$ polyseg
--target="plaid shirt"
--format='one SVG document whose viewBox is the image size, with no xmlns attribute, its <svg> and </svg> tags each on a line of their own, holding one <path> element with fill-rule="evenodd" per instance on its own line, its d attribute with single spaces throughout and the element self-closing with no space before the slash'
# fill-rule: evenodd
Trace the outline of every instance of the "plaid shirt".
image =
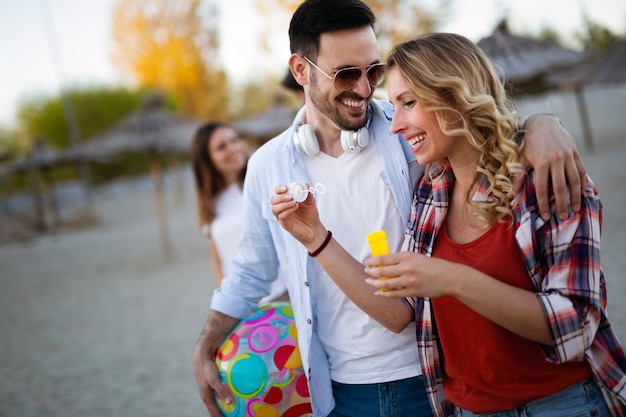
<svg viewBox="0 0 626 417">
<path fill-rule="evenodd" d="M 539 215 L 531 172 L 521 193 L 512 203 L 516 232 L 516 240 L 548 322 L 553 339 L 553 346 L 538 345 L 542 350 L 546 360 L 555 364 L 585 360 L 589 363 L 613 416 L 626 416 L 626 356 L 606 317 L 606 292 L 604 278 L 600 265 L 600 249 L 601 205 L 595 185 L 589 179 L 583 194 L 582 209 L 565 220 L 561 220 L 555 215 L 546 223 Z M 431 256 L 437 235 L 445 219 L 455 177 L 450 168 L 433 167 L 429 173 L 432 182 L 423 181 L 415 193 L 407 232 L 406 249 Z M 455 415 L 453 405 L 445 396 L 442 385 L 442 372 L 436 327 L 433 322 L 430 299 L 417 298 L 406 301 L 415 305 L 418 351 L 429 398 L 436 417 Z M 489 185 L 483 177 L 473 198 L 477 201 L 489 198 Z"/>
</svg>

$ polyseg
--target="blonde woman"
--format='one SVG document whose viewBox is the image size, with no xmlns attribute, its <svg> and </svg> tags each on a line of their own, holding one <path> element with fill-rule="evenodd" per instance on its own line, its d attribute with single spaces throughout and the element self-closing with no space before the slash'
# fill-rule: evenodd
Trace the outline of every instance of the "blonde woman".
<svg viewBox="0 0 626 417">
<path fill-rule="evenodd" d="M 370 283 L 380 296 L 403 298 L 415 303 L 419 357 L 434 415 L 483 416 L 626 416 L 626 356 L 607 319 L 605 282 L 600 263 L 601 205 L 596 188 L 589 178 L 582 192 L 582 208 L 562 221 L 552 203 L 552 218 L 544 221 L 539 214 L 532 171 L 527 173 L 520 191 L 513 184 L 516 177 L 525 173 L 520 162 L 521 140 L 514 134 L 519 128 L 519 119 L 487 57 L 476 45 L 460 35 L 439 33 L 426 35 L 396 46 L 389 55 L 388 93 L 394 108 L 391 131 L 404 137 L 420 164 L 427 165 L 426 175 L 415 193 L 404 249 L 409 251 L 372 258 L 366 262 Z M 395 277 L 384 281 L 378 277 Z"/>
</svg>

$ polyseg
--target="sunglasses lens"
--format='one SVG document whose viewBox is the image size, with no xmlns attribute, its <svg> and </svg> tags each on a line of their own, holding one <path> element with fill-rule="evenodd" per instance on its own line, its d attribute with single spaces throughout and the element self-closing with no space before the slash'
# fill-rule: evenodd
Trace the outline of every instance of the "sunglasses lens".
<svg viewBox="0 0 626 417">
<path fill-rule="evenodd" d="M 335 87 L 339 90 L 348 90 L 356 84 L 360 78 L 362 73 L 362 70 L 358 68 L 346 68 L 338 71 L 335 75 Z"/>
<path fill-rule="evenodd" d="M 387 72 L 387 67 L 383 64 L 377 64 L 367 69 L 367 75 L 370 85 L 375 86 L 375 87 L 381 84 Z"/>
<path fill-rule="evenodd" d="M 338 71 L 335 75 L 335 86 L 338 90 L 345 91 L 353 87 L 358 82 L 362 75 L 363 70 L 359 68 L 346 68 Z M 367 78 L 371 86 L 376 87 L 383 81 L 387 71 L 386 65 L 382 64 L 376 64 L 366 69 Z"/>
</svg>

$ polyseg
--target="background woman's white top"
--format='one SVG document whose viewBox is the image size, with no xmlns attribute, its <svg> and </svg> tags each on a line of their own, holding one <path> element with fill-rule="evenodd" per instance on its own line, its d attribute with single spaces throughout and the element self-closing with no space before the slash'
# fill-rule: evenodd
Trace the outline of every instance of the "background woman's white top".
<svg viewBox="0 0 626 417">
<path fill-rule="evenodd" d="M 231 267 L 231 262 L 237 251 L 237 242 L 242 231 L 243 205 L 243 196 L 242 189 L 239 184 L 234 183 L 221 193 L 216 199 L 216 217 L 210 227 L 210 231 L 218 251 L 220 257 L 223 275 L 229 275 Z M 286 286 L 280 277 L 273 282 L 270 294 L 261 300 L 261 304 L 266 304 L 271 302 L 286 291 Z"/>
</svg>

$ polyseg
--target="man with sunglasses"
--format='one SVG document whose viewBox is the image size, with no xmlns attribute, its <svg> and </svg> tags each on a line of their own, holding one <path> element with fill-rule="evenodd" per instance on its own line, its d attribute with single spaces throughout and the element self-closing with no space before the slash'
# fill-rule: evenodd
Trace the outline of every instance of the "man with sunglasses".
<svg viewBox="0 0 626 417">
<path fill-rule="evenodd" d="M 214 293 L 210 316 L 194 349 L 193 363 L 200 394 L 212 416 L 220 416 L 214 396 L 229 402 L 234 395 L 221 381 L 212 357 L 233 327 L 257 306 L 257 301 L 269 292 L 270 282 L 280 271 L 286 281 L 298 331 L 298 341 L 304 369 L 307 374 L 314 416 L 324 416 L 432 416 L 418 362 L 414 325 L 394 329 L 396 312 L 407 307 L 401 300 L 377 297 L 360 276 L 336 278 L 339 274 L 324 271 L 315 259 L 333 237 L 356 259 L 364 261 L 370 254 L 365 235 L 380 228 L 386 230 L 392 252 L 400 249 L 409 214 L 413 188 L 423 172 L 403 140 L 390 133 L 389 124 L 393 110 L 388 103 L 372 99 L 375 88 L 382 82 L 386 69 L 380 62 L 373 26 L 375 18 L 368 6 L 358 0 L 305 0 L 293 15 L 289 30 L 291 49 L 289 65 L 296 81 L 304 87 L 305 103 L 291 127 L 255 152 L 249 162 L 244 192 L 244 229 L 231 273 Z M 306 247 L 284 230 L 272 213 L 270 202 L 278 185 L 292 182 L 323 183 L 327 193 L 315 197 L 322 222 L 331 230 L 323 242 L 309 242 Z M 555 167 L 537 166 L 535 171 L 554 171 L 552 181 L 555 189 L 561 189 L 561 205 L 567 206 L 564 171 L 568 173 L 570 186 L 579 187 L 581 180 L 576 168 L 582 164 L 571 139 L 553 116 L 538 117 L 531 120 L 549 125 L 542 135 L 527 133 L 529 148 L 538 147 L 562 160 L 565 154 L 575 155 Z M 385 322 L 378 323 L 368 316 L 367 311 L 385 311 Z M 557 136 L 561 141 L 547 140 L 546 135 Z"/>
</svg>

